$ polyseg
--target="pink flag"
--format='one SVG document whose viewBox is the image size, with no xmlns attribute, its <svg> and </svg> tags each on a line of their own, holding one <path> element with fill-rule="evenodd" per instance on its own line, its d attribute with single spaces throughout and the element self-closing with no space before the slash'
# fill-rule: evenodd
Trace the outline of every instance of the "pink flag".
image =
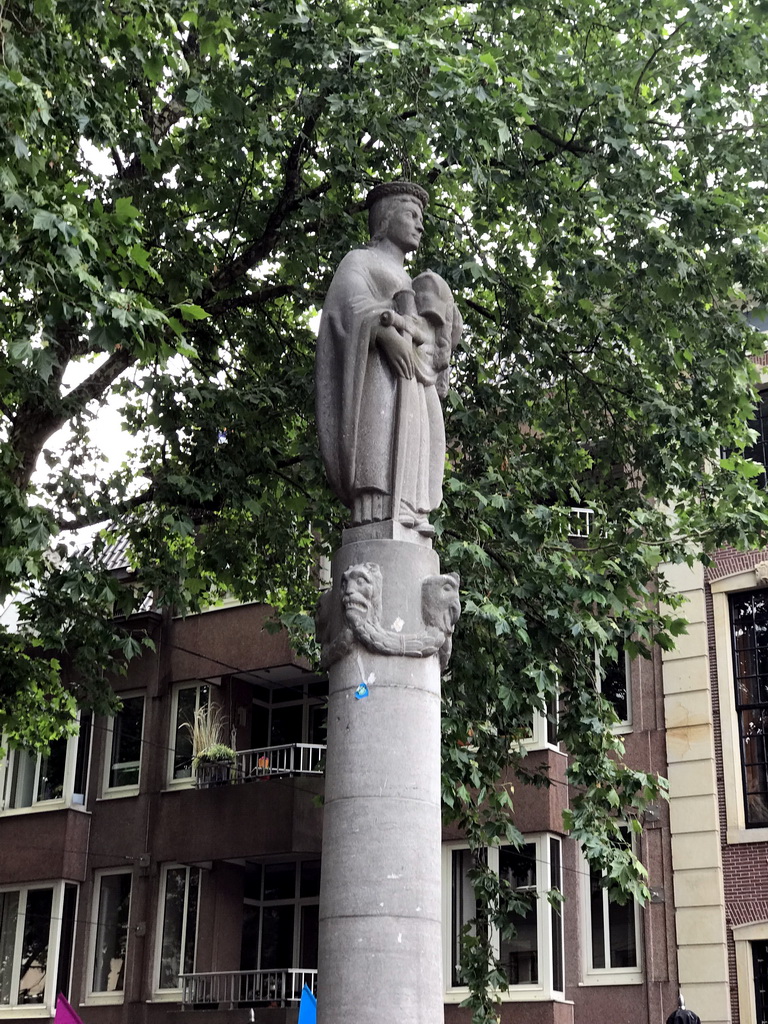
<svg viewBox="0 0 768 1024">
<path fill-rule="evenodd" d="M 54 1020 L 54 1024 L 83 1024 L 82 1020 L 73 1009 L 63 995 L 59 995 Z"/>
</svg>

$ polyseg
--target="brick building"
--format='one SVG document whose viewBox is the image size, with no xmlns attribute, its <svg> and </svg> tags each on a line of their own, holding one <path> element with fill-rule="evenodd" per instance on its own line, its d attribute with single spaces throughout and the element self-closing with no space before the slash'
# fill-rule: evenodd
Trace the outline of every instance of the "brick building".
<svg viewBox="0 0 768 1024">
<path fill-rule="evenodd" d="M 54 745 L 49 757 L 12 752 L 0 769 L 0 1021 L 50 1020 L 57 992 L 64 991 L 87 1024 L 233 1024 L 251 1019 L 274 1024 L 295 1020 L 302 985 L 316 985 L 318 903 L 322 820 L 325 682 L 308 671 L 291 652 L 284 637 L 265 630 L 266 610 L 253 605 L 226 607 L 182 620 L 148 610 L 131 623 L 156 641 L 118 685 L 124 708 L 115 720 L 82 716 L 80 735 Z M 548 789 L 516 788 L 517 820 L 528 840 L 522 850 L 503 847 L 488 852 L 490 863 L 522 890 L 538 894 L 529 913 L 518 920 L 515 940 L 498 940 L 498 951 L 513 984 L 502 1010 L 503 1022 L 588 1024 L 599 1018 L 618 1024 L 659 1024 L 676 1004 L 677 992 L 670 840 L 666 805 L 649 814 L 639 845 L 656 896 L 647 908 L 609 906 L 573 842 L 562 834 L 561 812 L 569 797 L 564 777 L 566 759 L 546 718 L 536 716 L 529 741 L 531 765 L 548 764 L 554 784 Z M 604 685 L 617 707 L 631 763 L 646 770 L 666 772 L 660 664 L 644 662 L 609 674 Z M 469 1020 L 457 958 L 460 929 L 475 914 L 463 837 L 446 831 L 443 858 L 444 980 L 447 1023 Z M 230 784 L 199 788 L 191 764 L 192 744 L 184 723 L 209 702 L 222 708 L 238 759 Z M 566 895 L 562 910 L 554 910 L 543 895 L 554 885 Z"/>
</svg>

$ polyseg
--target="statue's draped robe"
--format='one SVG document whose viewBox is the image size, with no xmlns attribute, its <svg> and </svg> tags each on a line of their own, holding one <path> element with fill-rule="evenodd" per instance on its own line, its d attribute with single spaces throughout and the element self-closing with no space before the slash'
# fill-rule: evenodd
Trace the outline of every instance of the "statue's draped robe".
<svg viewBox="0 0 768 1024">
<path fill-rule="evenodd" d="M 344 257 L 333 279 L 323 309 L 317 347 L 316 370 L 316 413 L 321 452 L 330 484 L 341 500 L 351 508 L 361 492 L 376 492 L 392 498 L 394 468 L 402 458 L 402 501 L 423 515 L 441 504 L 446 437 L 436 384 L 442 383 L 451 351 L 449 323 L 447 347 L 438 330 L 434 342 L 414 347 L 415 374 L 413 379 L 398 378 L 374 340 L 382 312 L 393 310 L 395 293 L 413 287 L 409 275 L 393 261 L 372 247 L 354 250 Z M 398 408 L 405 419 L 406 429 L 398 429 Z M 385 501 L 386 516 L 400 517 Z"/>
</svg>

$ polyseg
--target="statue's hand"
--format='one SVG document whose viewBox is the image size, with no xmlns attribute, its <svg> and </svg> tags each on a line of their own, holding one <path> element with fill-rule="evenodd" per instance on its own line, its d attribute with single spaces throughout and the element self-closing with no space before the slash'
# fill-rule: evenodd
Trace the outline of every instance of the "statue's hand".
<svg viewBox="0 0 768 1024">
<path fill-rule="evenodd" d="M 384 353 L 395 375 L 410 379 L 414 376 L 414 364 L 412 343 L 409 337 L 403 335 L 393 325 L 385 326 L 379 325 L 377 333 L 376 342 Z"/>
</svg>

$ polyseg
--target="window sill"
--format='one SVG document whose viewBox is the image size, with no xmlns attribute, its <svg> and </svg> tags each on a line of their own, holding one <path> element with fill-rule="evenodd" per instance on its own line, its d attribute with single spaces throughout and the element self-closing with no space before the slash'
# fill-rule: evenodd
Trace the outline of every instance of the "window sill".
<svg viewBox="0 0 768 1024">
<path fill-rule="evenodd" d="M 527 986 L 517 985 L 504 992 L 496 993 L 496 998 L 502 1003 L 531 1002 L 554 1002 L 563 1003 L 567 1002 L 564 993 L 545 991 L 541 986 L 531 985 Z M 443 998 L 445 1004 L 457 1004 L 463 1002 L 469 995 L 469 988 L 450 990 L 444 993 Z"/>
<path fill-rule="evenodd" d="M 729 845 L 763 842 L 768 841 L 768 827 L 743 828 L 739 827 L 734 828 L 729 826 L 726 835 L 726 843 Z"/>
<path fill-rule="evenodd" d="M 177 990 L 173 990 L 154 992 L 149 1000 L 147 1000 L 147 1003 L 176 1003 L 180 1004 L 182 1001 L 182 989 Z"/>
<path fill-rule="evenodd" d="M 138 796 L 140 792 L 140 786 L 134 786 L 130 787 L 125 787 L 120 789 L 106 790 L 97 798 L 97 802 L 108 800 L 113 800 L 128 797 Z"/>
<path fill-rule="evenodd" d="M 622 974 L 617 971 L 608 971 L 604 973 L 587 974 L 578 984 L 578 987 L 607 986 L 638 985 L 643 984 L 644 980 L 642 973 L 635 972 Z"/>
<path fill-rule="evenodd" d="M 122 1005 L 124 1002 L 124 992 L 119 992 L 97 993 L 88 994 L 80 1005 L 89 1007 L 103 1005 Z"/>
<path fill-rule="evenodd" d="M 61 800 L 45 802 L 28 807 L 3 809 L 0 813 L 0 817 L 11 817 L 29 814 L 37 814 L 46 812 L 66 810 L 74 810 L 81 813 L 92 813 L 81 803 L 75 803 L 71 801 Z M 4 1012 L 5 1007 L 0 1007 L 0 1013 Z"/>
<path fill-rule="evenodd" d="M 54 1012 L 49 1006 L 42 1004 L 31 1006 L 22 1005 L 16 1006 L 4 1006 L 0 1007 L 0 1020 L 7 1019 L 13 1020 L 19 1018 L 33 1018 L 50 1020 Z"/>
</svg>

